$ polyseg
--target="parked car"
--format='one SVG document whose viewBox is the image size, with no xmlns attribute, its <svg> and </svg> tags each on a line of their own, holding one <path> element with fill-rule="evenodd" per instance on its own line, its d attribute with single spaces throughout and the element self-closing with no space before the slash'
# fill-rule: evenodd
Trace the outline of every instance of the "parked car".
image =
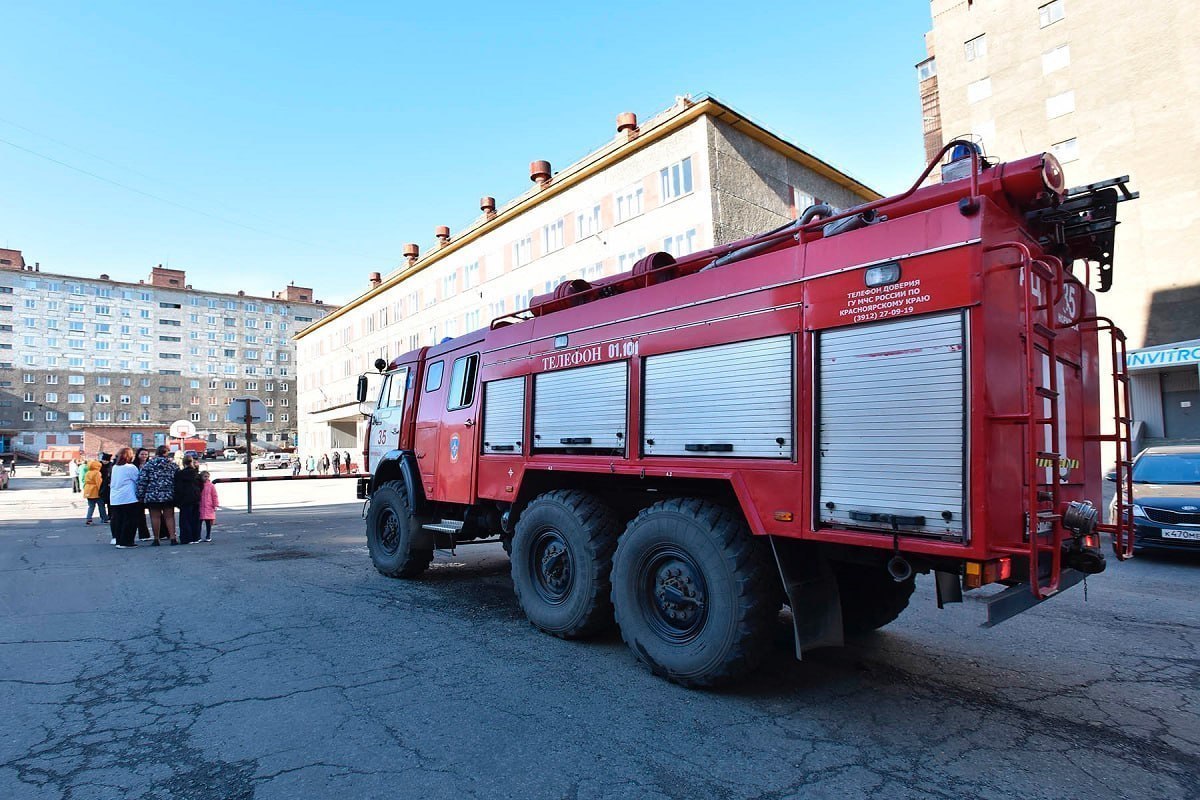
<svg viewBox="0 0 1200 800">
<path fill-rule="evenodd" d="M 184 456 L 190 456 L 196 461 L 203 461 L 204 455 L 201 451 L 191 450 L 184 451 Z"/>
<path fill-rule="evenodd" d="M 254 460 L 253 465 L 254 469 L 260 470 L 273 469 L 287 469 L 291 467 L 292 460 L 290 455 L 282 453 L 268 453 Z"/>
<path fill-rule="evenodd" d="M 207 448 L 204 452 L 204 459 L 215 459 L 223 456 L 223 452 L 215 448 Z"/>
<path fill-rule="evenodd" d="M 238 458 L 239 454 L 238 450 L 232 448 L 228 448 L 223 451 L 223 457 L 227 460 L 233 460 Z"/>
<path fill-rule="evenodd" d="M 1132 505 L 1135 551 L 1145 548 L 1200 551 L 1200 445 L 1152 447 L 1142 451 L 1133 462 L 1132 473 L 1133 492 Z M 1110 520 L 1116 515 L 1115 498 L 1110 505 Z M 1115 471 L 1105 476 L 1109 481 L 1116 481 Z"/>
</svg>

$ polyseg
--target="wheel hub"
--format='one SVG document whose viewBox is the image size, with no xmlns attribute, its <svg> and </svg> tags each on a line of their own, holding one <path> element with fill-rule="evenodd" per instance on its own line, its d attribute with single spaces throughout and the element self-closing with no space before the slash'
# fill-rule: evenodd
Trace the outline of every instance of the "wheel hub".
<svg viewBox="0 0 1200 800">
<path fill-rule="evenodd" d="M 558 530 L 548 529 L 537 534 L 531 553 L 531 571 L 534 577 L 534 587 L 543 600 L 552 604 L 562 603 L 569 593 L 573 583 L 573 562 L 565 538 Z"/>
<path fill-rule="evenodd" d="M 397 552 L 399 545 L 399 522 L 395 513 L 390 509 L 385 509 L 379 524 L 379 542 L 384 551 L 389 554 Z"/>
<path fill-rule="evenodd" d="M 672 545 L 652 552 L 642 563 L 640 584 L 643 588 L 641 594 L 643 610 L 652 626 L 660 635 L 669 640 L 682 643 L 690 641 L 698 635 L 707 618 L 707 591 L 702 573 L 688 554 Z"/>
</svg>

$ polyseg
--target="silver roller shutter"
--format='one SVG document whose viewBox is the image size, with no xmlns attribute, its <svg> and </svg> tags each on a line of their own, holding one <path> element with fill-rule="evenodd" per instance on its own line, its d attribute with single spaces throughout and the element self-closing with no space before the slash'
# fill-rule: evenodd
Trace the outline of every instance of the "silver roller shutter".
<svg viewBox="0 0 1200 800">
<path fill-rule="evenodd" d="M 483 453 L 521 453 L 524 436 L 524 409 L 525 377 L 519 377 L 489 382 L 484 385 Z"/>
<path fill-rule="evenodd" d="M 627 362 L 621 361 L 535 375 L 534 398 L 534 430 L 533 449 L 538 450 L 623 450 L 625 445 L 627 410 Z"/>
<path fill-rule="evenodd" d="M 901 532 L 964 536 L 965 468 L 965 427 L 964 323 L 961 311 L 829 330 L 819 334 L 819 382 L 817 486 L 819 520 L 835 526 L 893 530 L 893 522 Z"/>
<path fill-rule="evenodd" d="M 646 455 L 781 458 L 793 457 L 793 352 L 791 336 L 782 336 L 646 357 L 645 361 L 643 450 Z"/>
</svg>

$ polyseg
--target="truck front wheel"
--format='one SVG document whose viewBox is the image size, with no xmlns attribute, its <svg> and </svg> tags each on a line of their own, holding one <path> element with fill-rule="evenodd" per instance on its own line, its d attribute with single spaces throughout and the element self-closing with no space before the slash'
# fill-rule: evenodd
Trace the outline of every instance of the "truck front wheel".
<svg viewBox="0 0 1200 800">
<path fill-rule="evenodd" d="M 686 686 L 712 686 L 727 682 L 752 670 L 762 660 L 769 644 L 771 624 L 780 606 L 767 550 L 752 535 L 738 510 L 704 500 L 686 498 L 663 501 L 646 508 L 631 522 L 619 541 L 612 575 L 614 612 L 623 638 L 636 657 L 656 674 Z"/>
<path fill-rule="evenodd" d="M 538 496 L 521 513 L 511 545 L 511 572 L 518 601 L 534 626 L 550 634 L 568 639 L 586 637 L 611 626 L 612 616 L 610 575 L 619 527 L 615 514 L 592 494 L 571 490 L 555 490 Z"/>
<path fill-rule="evenodd" d="M 410 510 L 402 482 L 390 481 L 379 486 L 372 495 L 366 521 L 368 546 L 373 563 L 379 572 L 390 577 L 401 578 L 415 577 L 427 569 L 433 558 L 433 548 L 416 548 L 413 544 L 421 529 L 421 523 Z"/>
</svg>

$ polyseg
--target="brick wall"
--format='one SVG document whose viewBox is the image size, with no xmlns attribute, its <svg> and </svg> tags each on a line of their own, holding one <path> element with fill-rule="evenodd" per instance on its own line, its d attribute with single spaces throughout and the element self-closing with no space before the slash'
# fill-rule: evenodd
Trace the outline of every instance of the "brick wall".
<svg viewBox="0 0 1200 800">
<path fill-rule="evenodd" d="M 100 452 L 113 453 L 123 447 L 136 447 L 134 443 L 135 434 L 140 434 L 142 441 L 141 447 L 153 451 L 155 444 L 155 434 L 165 434 L 166 430 L 159 426 L 118 426 L 83 426 L 83 450 L 86 457 L 93 458 Z"/>
</svg>

